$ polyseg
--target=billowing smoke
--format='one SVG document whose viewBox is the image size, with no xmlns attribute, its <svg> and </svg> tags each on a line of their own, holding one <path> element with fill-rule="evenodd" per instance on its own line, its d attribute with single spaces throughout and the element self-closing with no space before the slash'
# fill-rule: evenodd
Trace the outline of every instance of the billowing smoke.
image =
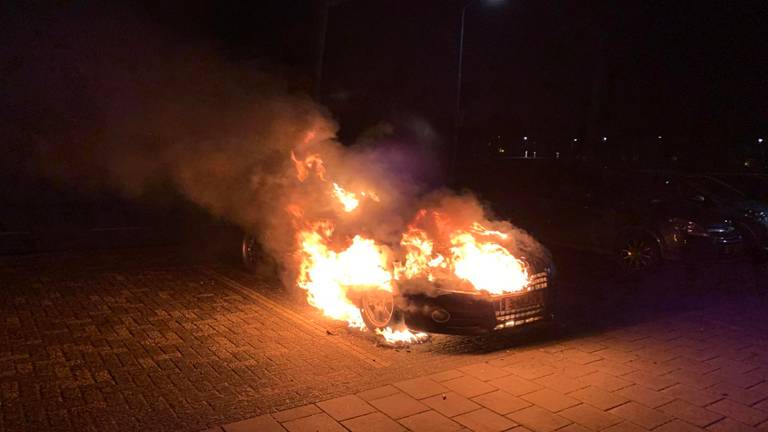
<svg viewBox="0 0 768 432">
<path fill-rule="evenodd" d="M 458 195 L 445 191 L 428 193 L 429 179 L 435 178 L 435 155 L 430 152 L 436 137 L 424 123 L 415 121 L 409 141 L 400 139 L 387 127 L 378 127 L 353 146 L 344 146 L 336 140 L 337 125 L 328 112 L 305 95 L 305 88 L 295 88 L 258 65 L 228 63 L 209 49 L 176 44 L 155 29 L 125 17 L 84 17 L 47 22 L 41 32 L 22 26 L 15 28 L 19 50 L 4 50 L 2 62 L 14 66 L 6 69 L 5 83 L 27 83 L 7 91 L 17 108 L 10 121 L 18 132 L 11 136 L 16 146 L 29 149 L 28 168 L 38 174 L 80 186 L 108 185 L 136 198 L 155 183 L 170 183 L 192 202 L 258 236 L 265 250 L 282 265 L 289 283 L 296 281 L 296 218 L 292 212 L 301 211 L 301 221 L 334 220 L 334 238 L 345 239 L 361 234 L 390 249 L 397 260 L 401 237 L 420 209 L 427 208 L 450 215 L 457 227 L 476 221 L 489 229 L 514 233 L 505 243 L 513 254 L 531 258 L 547 256 L 543 248 L 531 237 L 505 222 L 491 222 L 472 194 Z M 366 202 L 358 211 L 345 213 L 331 196 L 334 182 Z M 308 163 L 317 154 L 323 162 Z"/>
</svg>

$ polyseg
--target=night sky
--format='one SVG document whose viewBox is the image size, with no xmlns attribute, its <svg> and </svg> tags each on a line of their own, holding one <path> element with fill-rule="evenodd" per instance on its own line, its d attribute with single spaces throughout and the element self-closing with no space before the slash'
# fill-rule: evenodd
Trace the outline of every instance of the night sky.
<svg viewBox="0 0 768 432">
<path fill-rule="evenodd" d="M 490 136 L 500 135 L 513 144 L 528 135 L 545 149 L 560 148 L 577 136 L 592 153 L 636 151 L 647 148 L 686 152 L 704 149 L 711 153 L 749 149 L 759 136 L 767 135 L 768 61 L 765 32 L 768 10 L 765 2 L 558 1 L 478 0 L 466 10 L 462 148 L 471 152 L 475 146 L 482 146 Z M 415 118 L 428 122 L 445 142 L 451 141 L 455 95 L 458 22 L 462 1 L 430 0 L 348 0 L 335 3 L 328 8 L 327 36 L 320 96 L 340 122 L 342 137 L 349 141 L 381 121 L 402 122 Z M 16 31 L 33 28 L 44 34 L 49 22 L 72 22 L 72 28 L 97 28 L 100 15 L 119 21 L 123 17 L 153 28 L 141 44 L 170 43 L 180 46 L 204 46 L 233 63 L 280 75 L 308 93 L 319 87 L 314 80 L 318 55 L 322 2 L 285 0 L 252 2 L 210 1 L 108 3 L 71 1 L 19 7 L 7 17 L 2 59 L 5 93 L 39 78 L 19 74 L 31 60 L 23 53 L 39 49 L 51 39 L 25 39 L 26 46 L 17 44 Z M 87 102 L 71 109 L 88 111 Z M 601 136 L 609 137 L 608 145 L 599 143 Z M 662 134 L 663 144 L 653 140 Z"/>
</svg>

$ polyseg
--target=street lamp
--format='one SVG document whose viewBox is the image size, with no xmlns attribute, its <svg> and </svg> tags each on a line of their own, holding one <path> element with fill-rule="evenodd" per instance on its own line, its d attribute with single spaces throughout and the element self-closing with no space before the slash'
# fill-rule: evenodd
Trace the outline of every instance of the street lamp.
<svg viewBox="0 0 768 432">
<path fill-rule="evenodd" d="M 316 100 L 320 101 L 320 93 L 326 46 L 327 33 L 328 17 L 331 8 L 350 0 L 324 0 L 319 3 L 319 21 L 315 65 L 315 73 L 314 92 Z"/>
<path fill-rule="evenodd" d="M 463 61 L 464 32 L 466 12 L 471 5 L 479 1 L 483 1 L 487 3 L 496 4 L 503 2 L 505 0 L 467 0 L 461 9 L 460 16 L 458 50 L 457 69 L 456 96 L 454 118 L 454 125 L 453 148 L 452 160 L 451 164 L 452 172 L 455 172 L 456 166 L 456 161 L 458 156 L 459 136 L 461 125 L 461 99 L 462 83 Z"/>
</svg>

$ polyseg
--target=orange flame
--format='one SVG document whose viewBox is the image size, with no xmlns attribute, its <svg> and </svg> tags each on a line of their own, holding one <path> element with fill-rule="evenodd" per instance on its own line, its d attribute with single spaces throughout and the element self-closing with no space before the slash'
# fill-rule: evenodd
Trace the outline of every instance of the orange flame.
<svg viewBox="0 0 768 432">
<path fill-rule="evenodd" d="M 336 183 L 333 183 L 333 191 L 335 196 L 342 204 L 346 212 L 350 212 L 357 208 L 360 202 L 357 198 L 355 193 L 348 192 Z"/>
<path fill-rule="evenodd" d="M 430 213 L 439 229 L 448 231 L 448 245 L 441 245 L 442 253 L 436 250 L 435 240 L 431 238 L 427 231 L 416 227 L 427 215 L 426 209 L 422 209 L 418 212 L 414 222 L 402 237 L 400 243 L 406 252 L 405 260 L 395 270 L 395 279 L 400 280 L 424 277 L 431 281 L 455 278 L 469 282 L 474 289 L 494 294 L 522 291 L 528 284 L 529 277 L 525 263 L 512 255 L 503 245 L 491 240 L 495 238 L 505 240 L 509 238 L 509 234 L 500 231 L 488 230 L 477 222 L 472 223 L 469 230 L 451 229 L 450 217 L 434 211 Z"/>
<path fill-rule="evenodd" d="M 325 315 L 335 319 L 347 321 L 350 326 L 361 329 L 365 328 L 359 309 L 348 297 L 355 291 L 378 289 L 392 293 L 391 274 L 388 270 L 388 256 L 383 248 L 370 239 L 358 235 L 353 238 L 351 245 L 341 252 L 331 251 L 326 238 L 321 231 L 328 235 L 332 234 L 332 228 L 328 226 L 319 226 L 316 230 L 300 232 L 302 259 L 298 285 L 307 291 L 309 303 L 323 311 Z"/>
</svg>

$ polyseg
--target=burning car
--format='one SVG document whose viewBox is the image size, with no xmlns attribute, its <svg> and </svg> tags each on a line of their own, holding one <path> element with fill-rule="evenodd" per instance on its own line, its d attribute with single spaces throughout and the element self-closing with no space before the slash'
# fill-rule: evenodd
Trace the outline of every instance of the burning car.
<svg viewBox="0 0 768 432">
<path fill-rule="evenodd" d="M 270 251 L 280 265 L 284 282 L 305 291 L 307 302 L 332 319 L 346 321 L 351 328 L 372 331 L 389 342 L 412 342 L 426 336 L 423 332 L 458 334 L 476 334 L 531 324 L 552 317 L 552 268 L 547 250 L 529 235 L 507 222 L 490 219 L 477 200 L 470 194 L 460 195 L 445 191 L 425 195 L 404 194 L 396 181 L 388 180 L 384 170 L 374 174 L 368 159 L 369 170 L 352 170 L 331 177 L 329 168 L 356 164 L 328 158 L 320 152 L 304 150 L 302 156 L 292 151 L 290 159 L 295 175 L 282 181 L 285 191 L 279 194 L 282 213 L 274 221 L 275 230 L 266 233 L 284 241 L 270 245 Z M 242 245 L 243 260 L 249 266 L 257 264 L 264 250 L 254 236 L 246 235 Z M 334 150 L 319 146 L 331 155 Z"/>
<path fill-rule="evenodd" d="M 554 318 L 554 267 L 548 259 L 515 258 L 502 247 L 481 243 L 479 247 L 470 244 L 468 234 L 464 232 L 464 252 L 473 255 L 468 262 L 450 263 L 457 255 L 448 258 L 433 251 L 429 239 L 415 244 L 413 237 L 403 242 L 412 248 L 402 262 L 392 263 L 393 273 L 387 272 L 381 249 L 368 239 L 356 238 L 351 246 L 329 261 L 326 257 L 333 251 L 314 249 L 317 255 L 307 263 L 299 285 L 310 292 L 309 301 L 332 317 L 348 321 L 352 327 L 370 330 L 392 339 L 417 337 L 408 329 L 421 332 L 466 335 L 481 334 L 499 330 L 519 327 Z M 255 235 L 245 234 L 242 243 L 242 259 L 247 268 L 254 270 L 265 257 Z M 501 232 L 490 233 L 475 226 L 475 236 L 500 236 Z M 316 246 L 321 237 L 310 234 L 305 240 Z M 318 261 L 323 261 L 333 269 L 318 267 Z M 338 283 L 338 279 L 348 279 L 343 283 Z M 466 278 L 457 277 L 456 272 Z M 454 239 L 455 244 L 463 241 Z"/>
</svg>

